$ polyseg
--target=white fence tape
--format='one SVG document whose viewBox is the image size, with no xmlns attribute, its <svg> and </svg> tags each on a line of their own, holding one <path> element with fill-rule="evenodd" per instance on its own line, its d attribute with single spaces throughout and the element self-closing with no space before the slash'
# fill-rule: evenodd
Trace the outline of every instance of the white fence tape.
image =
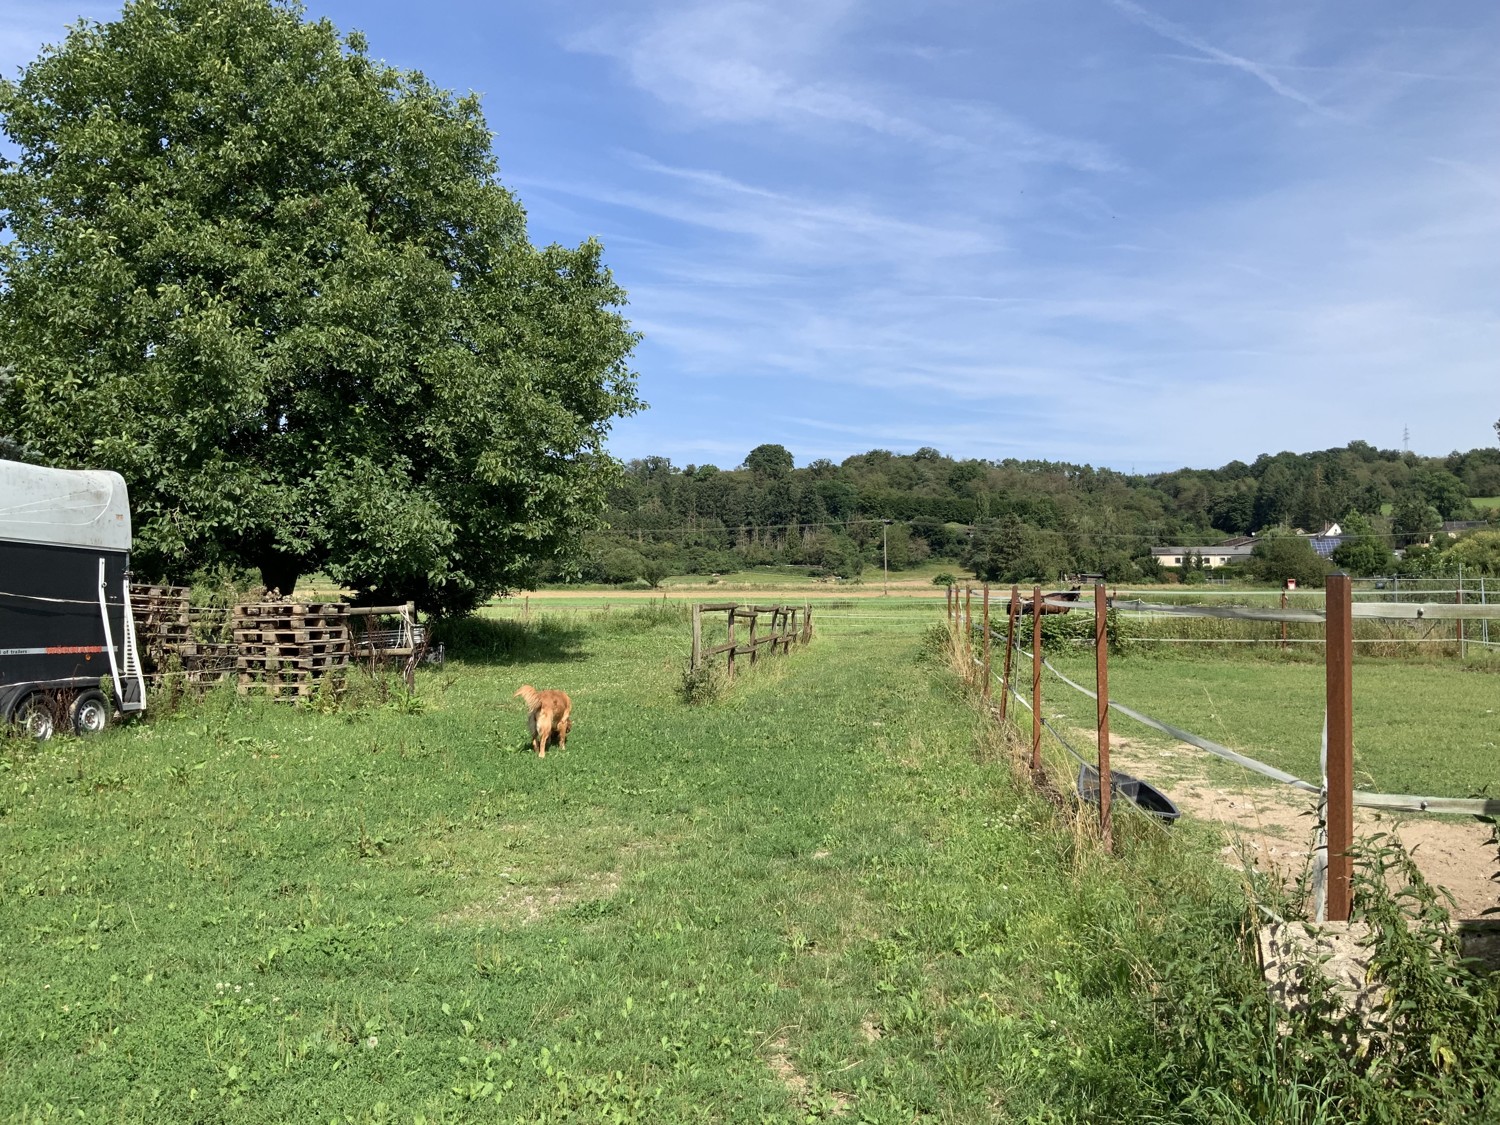
<svg viewBox="0 0 1500 1125">
<path fill-rule="evenodd" d="M 1109 700 L 1110 708 L 1134 720 L 1227 761 L 1303 791 L 1323 795 L 1323 789 L 1275 767 L 1244 755 L 1220 744 L 1146 715 L 1114 700 Z M 1357 790 L 1352 794 L 1355 806 L 1409 812 L 1492 817 L 1500 816 L 1500 798 L 1455 798 L 1376 793 Z M 1058 680 L 1097 702 L 1097 692 L 1075 682 L 1057 669 L 1051 662 L 1044 659 L 1042 663 Z M 1001 685 L 1010 689 L 1013 696 L 1031 710 L 1031 704 L 1011 685 Z M 1033 655 L 1017 645 L 1016 651 L 1029 661 Z M 1322 755 L 1326 768 L 1326 716 Z"/>
</svg>

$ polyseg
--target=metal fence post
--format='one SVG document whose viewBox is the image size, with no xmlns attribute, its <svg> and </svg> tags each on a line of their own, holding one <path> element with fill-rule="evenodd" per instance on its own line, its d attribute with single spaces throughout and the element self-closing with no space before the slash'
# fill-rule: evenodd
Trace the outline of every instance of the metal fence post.
<svg viewBox="0 0 1500 1125">
<path fill-rule="evenodd" d="M 1112 852 L 1112 824 L 1111 813 L 1112 779 L 1110 766 L 1108 672 L 1107 604 L 1104 584 L 1097 583 L 1094 590 L 1095 614 L 1094 630 L 1096 666 L 1096 706 L 1100 805 L 1099 810 L 1102 845 L 1106 853 Z"/>
<path fill-rule="evenodd" d="M 702 658 L 701 604 L 695 602 L 692 608 L 692 645 L 691 668 L 694 672 L 699 668 Z"/>
<path fill-rule="evenodd" d="M 1039 771 L 1041 762 L 1042 703 L 1041 698 L 1042 692 L 1041 683 L 1042 661 L 1041 630 L 1042 598 L 1041 587 L 1035 586 L 1033 592 L 1032 605 L 1033 609 L 1032 696 L 1032 728 L 1031 767 L 1034 772 Z"/>
<path fill-rule="evenodd" d="M 1327 833 L 1328 843 L 1327 918 L 1331 921 L 1348 921 L 1352 905 L 1353 785 L 1352 674 L 1353 641 L 1351 591 L 1348 575 L 1334 574 L 1327 579 L 1325 642 L 1327 723 L 1328 727 L 1327 776 Z"/>
<path fill-rule="evenodd" d="M 1456 621 L 1459 658 L 1462 662 L 1466 658 L 1466 652 L 1465 622 L 1463 618 L 1459 617 Z M 1459 563 L 1458 568 L 1457 591 L 1457 605 L 1461 606 L 1465 605 L 1463 565 Z"/>
<path fill-rule="evenodd" d="M 1484 618 L 1481 623 L 1483 644 L 1488 647 L 1490 643 L 1489 626 L 1489 618 Z M 1481 575 L 1480 582 L 1480 591 L 1481 605 L 1487 605 L 1486 586 L 1486 578 Z"/>
<path fill-rule="evenodd" d="M 1016 626 L 1019 607 L 1019 598 L 1018 587 L 1012 584 L 1008 609 L 1008 622 L 1006 648 L 1002 681 L 1002 696 L 1000 708 L 1000 720 L 1003 726 L 1006 719 L 1011 688 L 1012 661 L 1015 645 Z"/>
<path fill-rule="evenodd" d="M 991 696 L 991 649 L 990 626 L 990 588 L 987 581 L 983 586 L 982 631 L 982 698 L 987 704 Z"/>
</svg>

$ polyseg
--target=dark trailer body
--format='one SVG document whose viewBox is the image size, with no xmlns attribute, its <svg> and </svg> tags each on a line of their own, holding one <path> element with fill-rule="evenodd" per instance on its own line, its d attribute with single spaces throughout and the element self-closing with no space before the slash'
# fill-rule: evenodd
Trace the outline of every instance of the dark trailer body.
<svg viewBox="0 0 1500 1125">
<path fill-rule="evenodd" d="M 144 683 L 137 656 L 129 592 L 130 513 L 124 480 L 113 472 L 59 470 L 0 460 L 0 721 L 17 722 L 39 737 L 47 737 L 55 726 L 67 721 L 81 731 L 101 728 L 117 708 L 127 712 L 145 709 Z M 99 691 L 101 678 L 108 675 L 114 686 L 114 699 L 105 700 Z"/>
</svg>

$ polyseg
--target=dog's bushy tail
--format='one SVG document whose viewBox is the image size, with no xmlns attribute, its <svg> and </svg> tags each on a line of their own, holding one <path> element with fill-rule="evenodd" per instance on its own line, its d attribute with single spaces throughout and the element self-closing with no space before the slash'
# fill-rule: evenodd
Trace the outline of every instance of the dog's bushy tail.
<svg viewBox="0 0 1500 1125">
<path fill-rule="evenodd" d="M 514 694 L 515 697 L 521 697 L 529 710 L 533 710 L 537 707 L 539 699 L 539 694 L 530 684 L 523 684 Z"/>
</svg>

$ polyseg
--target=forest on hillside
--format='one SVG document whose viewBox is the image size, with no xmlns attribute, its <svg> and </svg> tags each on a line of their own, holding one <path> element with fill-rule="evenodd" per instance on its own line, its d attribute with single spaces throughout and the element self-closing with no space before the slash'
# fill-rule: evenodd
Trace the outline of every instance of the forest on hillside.
<svg viewBox="0 0 1500 1125">
<path fill-rule="evenodd" d="M 1067 462 L 955 459 L 929 447 L 905 455 L 877 449 L 835 463 L 820 459 L 797 469 L 792 452 L 777 444 L 760 445 L 734 470 L 708 464 L 677 466 L 660 456 L 629 461 L 609 493 L 608 528 L 587 538 L 582 576 L 585 580 L 655 585 L 666 575 L 723 573 L 761 566 L 802 567 L 815 574 L 852 578 L 882 562 L 882 536 L 891 571 L 901 571 L 933 558 L 949 559 L 999 580 L 1050 579 L 1066 573 L 1095 572 L 1119 582 L 1163 577 L 1151 554 L 1152 546 L 1204 546 L 1251 533 L 1268 541 L 1343 521 L 1369 550 L 1352 569 L 1443 572 L 1447 536 L 1438 536 L 1438 548 L 1409 550 L 1399 563 L 1390 549 L 1424 541 L 1448 521 L 1500 521 L 1500 476 L 1500 447 L 1430 458 L 1357 442 L 1320 452 L 1264 454 L 1251 463 L 1233 461 L 1221 467 L 1136 476 Z"/>
</svg>

